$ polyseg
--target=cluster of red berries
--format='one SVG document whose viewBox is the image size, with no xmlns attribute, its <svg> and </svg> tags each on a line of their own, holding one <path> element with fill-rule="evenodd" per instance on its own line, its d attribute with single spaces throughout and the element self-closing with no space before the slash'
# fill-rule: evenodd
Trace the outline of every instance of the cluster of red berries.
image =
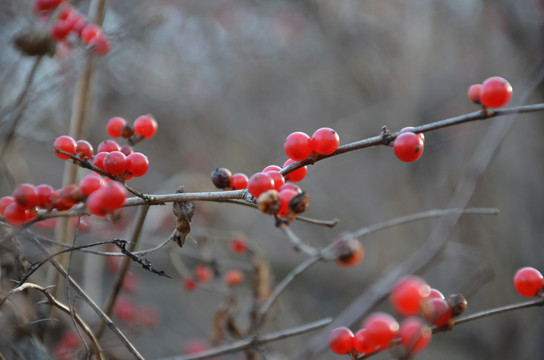
<svg viewBox="0 0 544 360">
<path fill-rule="evenodd" d="M 330 128 L 324 127 L 315 131 L 311 137 L 303 132 L 294 132 L 288 135 L 284 143 L 284 150 L 286 155 L 291 159 L 295 161 L 301 161 L 305 160 L 310 156 L 314 154 L 325 155 L 329 155 L 335 152 L 339 145 L 339 136 L 337 132 Z"/>
<path fill-rule="evenodd" d="M 360 329 L 354 334 L 349 328 L 341 327 L 333 329 L 329 336 L 329 345 L 332 351 L 338 354 L 367 354 L 382 351 L 397 343 L 406 354 L 413 354 L 423 350 L 430 344 L 432 333 L 430 325 L 439 326 L 452 325 L 452 319 L 461 314 L 466 308 L 467 303 L 462 295 L 451 295 L 446 302 L 443 295 L 436 289 L 431 289 L 422 278 L 414 276 L 408 276 L 398 282 L 390 294 L 390 302 L 394 310 L 404 318 L 399 324 L 393 316 L 383 312 L 375 312 L 366 317 Z M 423 315 L 423 319 L 417 315 Z"/>
<path fill-rule="evenodd" d="M 513 281 L 514 287 L 519 294 L 526 297 L 544 296 L 544 279 L 542 274 L 536 269 L 532 267 L 523 267 L 515 273 Z"/>
<path fill-rule="evenodd" d="M 507 104 L 511 98 L 512 94 L 512 87 L 508 81 L 501 77 L 495 76 L 487 79 L 481 84 L 475 84 L 470 86 L 468 92 L 468 96 L 471 101 L 477 104 L 480 104 L 485 107 L 495 108 L 499 108 Z"/>
<path fill-rule="evenodd" d="M 77 353 L 79 349 L 82 344 L 79 335 L 73 331 L 67 331 L 62 334 L 60 342 L 56 345 L 53 352 L 55 359 L 62 360 L 71 360 L 77 357 Z"/>
<path fill-rule="evenodd" d="M 194 277 L 185 277 L 183 280 L 183 286 L 186 290 L 191 291 L 195 290 L 199 284 L 207 283 L 212 281 L 216 276 L 213 270 L 208 266 L 204 264 L 199 264 L 193 269 Z M 238 269 L 229 269 L 223 274 L 222 279 L 224 283 L 231 287 L 237 286 L 243 282 L 245 277 L 243 272 Z"/>
<path fill-rule="evenodd" d="M 134 303 L 132 299 L 126 296 L 120 296 L 114 304 L 113 315 L 126 325 L 136 325 L 151 328 L 157 325 L 160 317 L 158 309 L 154 306 L 150 305 L 145 305 L 139 306 Z"/>
<path fill-rule="evenodd" d="M 104 56 L 110 51 L 111 47 L 109 39 L 103 32 L 100 26 L 92 23 L 83 15 L 79 12 L 75 8 L 68 4 L 66 0 L 35 0 L 32 7 L 33 11 L 37 14 L 45 18 L 49 17 L 59 6 L 62 6 L 54 23 L 50 29 L 50 34 L 53 39 L 69 47 L 71 46 L 68 40 L 71 33 L 85 45 L 90 46 L 95 54 L 99 56 Z"/>
</svg>

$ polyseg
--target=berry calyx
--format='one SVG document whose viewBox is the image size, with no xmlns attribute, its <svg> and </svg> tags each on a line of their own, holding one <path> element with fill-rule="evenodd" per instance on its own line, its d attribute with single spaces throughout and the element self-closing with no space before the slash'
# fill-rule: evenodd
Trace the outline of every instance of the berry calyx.
<svg viewBox="0 0 544 360">
<path fill-rule="evenodd" d="M 486 79 L 482 84 L 480 95 L 481 104 L 487 107 L 498 108 L 503 106 L 507 104 L 510 99 L 512 95 L 512 87 L 508 81 L 501 77 L 496 76 Z"/>
<path fill-rule="evenodd" d="M 248 186 L 248 182 L 249 180 L 247 176 L 245 174 L 241 173 L 237 173 L 232 175 L 230 185 L 230 189 L 235 190 L 240 190 L 244 189 Z"/>
<path fill-rule="evenodd" d="M 533 297 L 541 294 L 544 286 L 544 279 L 542 274 L 536 269 L 532 267 L 523 267 L 515 273 L 513 281 L 515 290 L 521 295 L 527 297 Z"/>
<path fill-rule="evenodd" d="M 397 157 L 402 161 L 407 162 L 411 162 L 415 161 L 421 157 L 424 148 L 424 144 L 420 137 L 414 133 L 410 132 L 406 132 L 399 135 L 395 140 L 393 146 L 394 152 Z"/>
<path fill-rule="evenodd" d="M 114 117 L 110 119 L 109 119 L 106 125 L 106 130 L 109 136 L 114 137 L 112 138 L 117 138 L 121 136 L 122 129 L 126 126 L 126 120 L 120 117 Z"/>
<path fill-rule="evenodd" d="M 291 159 L 296 161 L 300 161 L 304 160 L 310 156 L 313 151 L 312 142 L 311 138 L 305 133 L 301 132 L 292 132 L 286 139 L 284 143 L 284 149 L 287 156 Z"/>
<path fill-rule="evenodd" d="M 257 198 L 264 192 L 268 190 L 274 189 L 274 180 L 270 175 L 266 173 L 258 172 L 251 176 L 248 182 L 248 190 L 251 195 Z"/>
<path fill-rule="evenodd" d="M 328 338 L 328 343 L 331 350 L 336 353 L 342 355 L 346 354 L 354 349 L 354 335 L 350 329 L 346 327 L 339 327 L 332 330 L 331 331 Z"/>
<path fill-rule="evenodd" d="M 144 154 L 137 152 L 130 154 L 126 156 L 127 164 L 127 170 L 131 175 L 135 177 L 139 177 L 145 175 L 149 168 L 149 162 L 147 158 Z"/>
<path fill-rule="evenodd" d="M 64 135 L 56 138 L 53 144 L 55 155 L 61 159 L 69 159 L 70 156 L 60 153 L 56 151 L 57 149 L 73 155 L 75 154 L 77 146 L 76 142 L 73 138 L 69 136 Z"/>
<path fill-rule="evenodd" d="M 431 329 L 426 325 L 417 317 L 408 317 L 401 322 L 399 331 L 400 337 L 400 342 L 408 352 L 413 354 L 421 351 L 425 349 L 429 344 L 431 340 L 432 334 Z"/>
<path fill-rule="evenodd" d="M 389 298 L 391 304 L 394 310 L 401 316 L 410 316 L 419 314 L 421 309 L 421 302 L 430 294 L 430 288 L 424 280 L 416 276 L 408 276 L 399 280 L 391 292 Z"/>
<path fill-rule="evenodd" d="M 285 176 L 285 180 L 291 181 L 294 182 L 298 182 L 304 179 L 307 173 L 307 166 L 304 166 L 300 168 L 293 171 L 286 175 Z M 295 162 L 295 160 L 291 159 L 289 159 L 284 163 L 283 168 L 285 168 Z"/>
<path fill-rule="evenodd" d="M 158 124 L 154 117 L 150 115 L 142 115 L 136 119 L 133 126 L 135 134 L 143 136 L 145 138 L 149 138 L 153 136 L 158 128 Z"/>
<path fill-rule="evenodd" d="M 469 87 L 468 92 L 467 94 L 469 99 L 476 104 L 481 104 L 480 97 L 482 85 L 480 84 L 474 84 Z"/>
<path fill-rule="evenodd" d="M 314 132 L 311 138 L 313 151 L 319 154 L 324 155 L 329 155 L 335 152 L 339 145 L 339 137 L 338 133 L 334 130 L 328 127 L 324 127 L 319 129 Z"/>
</svg>

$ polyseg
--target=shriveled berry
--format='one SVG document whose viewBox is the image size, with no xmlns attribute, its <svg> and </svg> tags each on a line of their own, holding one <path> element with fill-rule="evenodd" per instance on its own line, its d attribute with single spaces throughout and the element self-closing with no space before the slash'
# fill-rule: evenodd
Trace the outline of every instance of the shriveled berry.
<svg viewBox="0 0 544 360">
<path fill-rule="evenodd" d="M 328 338 L 328 343 L 331 350 L 336 353 L 342 355 L 346 354 L 354 349 L 354 335 L 350 329 L 345 327 L 339 327 L 332 330 L 331 331 Z"/>
<path fill-rule="evenodd" d="M 339 137 L 338 133 L 334 130 L 328 127 L 324 127 L 319 129 L 314 132 L 311 138 L 313 150 L 317 153 L 323 155 L 330 155 L 336 151 L 339 145 Z"/>
<path fill-rule="evenodd" d="M 284 143 L 284 149 L 287 156 L 291 159 L 296 161 L 300 161 L 304 160 L 310 156 L 313 150 L 311 138 L 305 133 L 301 132 L 292 132 L 286 139 Z"/>
<path fill-rule="evenodd" d="M 461 294 L 452 294 L 447 297 L 447 302 L 451 310 L 453 318 L 454 317 L 456 317 L 462 314 L 467 308 L 468 304 L 466 298 Z"/>
<path fill-rule="evenodd" d="M 126 124 L 126 120 L 120 117 L 114 117 L 110 119 L 109 119 L 106 125 L 106 130 L 109 136 L 116 138 L 120 137 L 123 128 Z"/>
<path fill-rule="evenodd" d="M 249 180 L 247 176 L 245 174 L 241 173 L 236 173 L 232 175 L 230 185 L 230 189 L 235 190 L 240 190 L 244 189 L 248 186 L 248 182 Z"/>
<path fill-rule="evenodd" d="M 142 115 L 135 120 L 133 127 L 136 134 L 144 137 L 145 138 L 149 138 L 153 136 L 158 128 L 158 124 L 154 117 L 150 115 Z"/>
<path fill-rule="evenodd" d="M 216 168 L 211 174 L 211 179 L 214 186 L 219 189 L 225 189 L 230 187 L 232 177 L 232 173 L 228 169 L 224 168 Z"/>
<path fill-rule="evenodd" d="M 279 194 L 275 189 L 271 189 L 265 191 L 260 194 L 257 200 L 258 205 L 258 209 L 262 212 L 267 214 L 274 215 L 278 213 L 281 204 Z"/>
<path fill-rule="evenodd" d="M 360 263 L 364 256 L 364 248 L 358 239 L 354 238 L 350 233 L 344 233 L 336 240 L 332 249 L 333 255 L 337 264 L 342 267 L 351 267 L 356 265 Z"/>
<path fill-rule="evenodd" d="M 76 142 L 73 138 L 69 136 L 64 135 L 56 138 L 53 144 L 55 155 L 61 159 L 69 159 L 70 156 L 57 152 L 56 149 L 63 151 L 70 154 L 74 155 L 77 147 Z"/>
</svg>

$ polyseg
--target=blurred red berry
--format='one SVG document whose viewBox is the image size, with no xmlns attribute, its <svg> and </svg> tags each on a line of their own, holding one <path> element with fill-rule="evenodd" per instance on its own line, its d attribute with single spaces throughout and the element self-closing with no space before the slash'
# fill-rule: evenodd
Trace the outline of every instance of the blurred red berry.
<svg viewBox="0 0 544 360">
<path fill-rule="evenodd" d="M 486 79 L 482 84 L 480 94 L 480 98 L 481 104 L 488 107 L 497 108 L 504 106 L 508 103 L 512 95 L 512 87 L 508 81 L 501 77 L 496 76 Z"/>
<path fill-rule="evenodd" d="M 223 279 L 227 285 L 232 287 L 236 286 L 243 282 L 244 278 L 244 273 L 241 271 L 237 269 L 231 269 L 227 271 L 226 271 L 223 277 Z"/>
<path fill-rule="evenodd" d="M 256 198 L 258 198 L 260 194 L 268 190 L 274 189 L 274 181 L 272 177 L 266 173 L 258 172 L 251 176 L 248 182 L 248 190 L 250 194 Z"/>
<path fill-rule="evenodd" d="M 331 330 L 328 339 L 328 343 L 331 350 L 336 353 L 342 355 L 346 354 L 354 349 L 354 336 L 352 332 L 349 328 L 345 327 L 339 327 Z"/>
<path fill-rule="evenodd" d="M 29 208 L 34 206 L 38 203 L 39 197 L 38 199 L 38 194 L 35 187 L 31 184 L 25 183 L 26 184 L 21 184 L 16 187 L 12 195 L 16 203 L 25 208 Z"/>
<path fill-rule="evenodd" d="M 540 293 L 544 286 L 544 279 L 542 274 L 536 269 L 532 267 L 525 267 L 520 269 L 515 273 L 513 282 L 516 290 L 520 295 L 527 297 L 532 297 L 536 296 Z"/>
<path fill-rule="evenodd" d="M 71 158 L 68 155 L 62 154 L 56 151 L 55 150 L 56 149 L 60 150 L 73 155 L 76 151 L 77 146 L 75 140 L 69 136 L 64 135 L 56 138 L 53 144 L 55 154 L 55 155 L 61 159 L 67 159 Z"/>
<path fill-rule="evenodd" d="M 429 344 L 431 340 L 432 334 L 431 329 L 420 320 L 422 319 L 415 317 L 408 317 L 401 322 L 399 331 L 400 335 L 400 341 L 404 348 L 412 354 L 419 352 L 425 349 Z"/>
<path fill-rule="evenodd" d="M 419 314 L 421 310 L 421 302 L 430 294 L 430 287 L 424 280 L 416 276 L 406 276 L 398 281 L 392 290 L 389 297 L 393 309 L 401 316 L 410 316 Z"/>
<path fill-rule="evenodd" d="M 114 117 L 110 119 L 109 119 L 106 125 L 106 131 L 108 135 L 114 138 L 117 138 L 121 136 L 121 132 L 123 128 L 126 124 L 126 120 L 120 117 Z"/>
<path fill-rule="evenodd" d="M 97 149 L 97 153 L 103 152 L 107 152 L 107 153 L 115 151 L 120 151 L 121 149 L 120 145 L 115 141 L 113 140 L 104 140 L 98 145 Z"/>
<path fill-rule="evenodd" d="M 307 166 L 304 166 L 300 168 L 291 172 L 285 176 L 285 180 L 286 180 L 294 182 L 298 182 L 305 178 L 305 177 L 307 173 Z M 284 163 L 283 168 L 285 168 L 295 162 L 295 160 L 289 159 Z"/>
<path fill-rule="evenodd" d="M 76 143 L 76 155 L 83 160 L 88 160 L 92 158 L 93 156 L 93 148 L 91 144 L 88 141 L 84 140 L 78 140 Z"/>
<path fill-rule="evenodd" d="M 153 136 L 158 128 L 158 124 L 154 117 L 150 115 L 142 115 L 136 119 L 133 126 L 134 128 L 134 132 L 139 135 L 143 136 L 145 138 L 149 138 Z"/>
</svg>

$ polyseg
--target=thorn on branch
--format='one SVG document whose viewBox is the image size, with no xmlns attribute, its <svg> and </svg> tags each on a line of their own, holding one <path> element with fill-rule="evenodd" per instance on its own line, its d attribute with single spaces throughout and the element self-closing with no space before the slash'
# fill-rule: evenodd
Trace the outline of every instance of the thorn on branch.
<svg viewBox="0 0 544 360">
<path fill-rule="evenodd" d="M 160 276 L 165 276 L 163 277 L 172 278 L 163 271 L 156 270 L 152 265 L 150 261 L 146 258 L 138 256 L 126 249 L 127 241 L 119 239 L 115 239 L 111 242 L 120 249 L 123 254 L 129 257 L 134 261 L 138 263 L 145 269 Z"/>
<path fill-rule="evenodd" d="M 385 124 L 384 126 L 382 126 L 381 136 L 382 138 L 383 144 L 387 145 L 390 144 L 393 139 L 390 131 Z"/>
</svg>

